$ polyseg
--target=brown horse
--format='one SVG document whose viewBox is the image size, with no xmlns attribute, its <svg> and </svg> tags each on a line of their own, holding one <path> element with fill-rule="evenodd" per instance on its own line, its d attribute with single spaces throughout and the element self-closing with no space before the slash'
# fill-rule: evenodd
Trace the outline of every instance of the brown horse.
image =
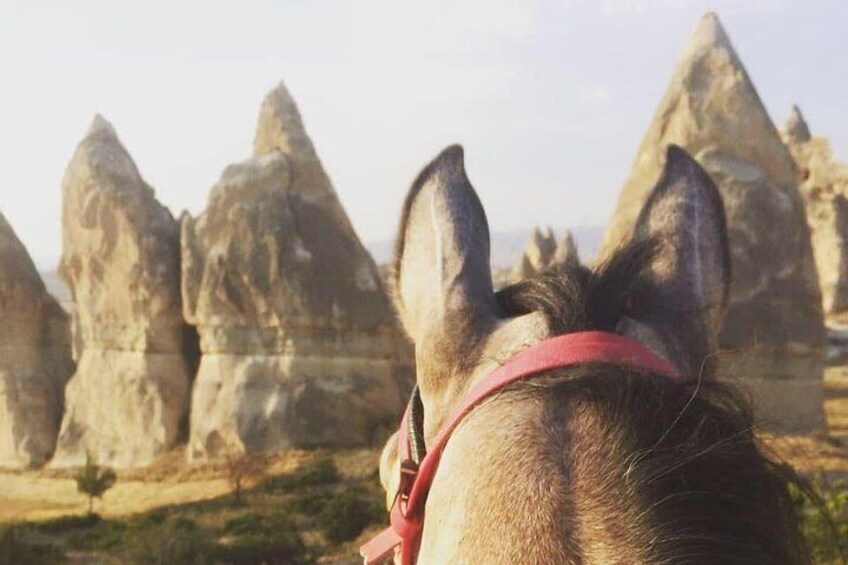
<svg viewBox="0 0 848 565">
<path fill-rule="evenodd" d="M 601 362 L 556 369 L 509 386 L 473 410 L 454 432 L 445 449 L 428 497 L 418 564 L 532 563 L 775 564 L 808 562 L 787 487 L 788 473 L 763 455 L 755 439 L 750 408 L 736 388 L 713 377 L 716 335 L 727 299 L 730 272 L 724 211 L 720 196 L 707 174 L 681 148 L 669 147 L 665 169 L 644 208 L 630 240 L 591 270 L 580 266 L 546 274 L 494 292 L 490 273 L 488 225 L 483 208 L 465 173 L 461 147 L 448 147 L 418 175 L 405 202 L 396 249 L 393 285 L 398 313 L 415 346 L 418 385 L 423 406 L 425 444 L 432 442 L 451 409 L 475 382 L 518 352 L 554 335 L 593 330 L 615 333 L 637 341 L 671 362 L 685 378 L 677 379 Z M 386 445 L 381 462 L 381 475 L 391 505 L 400 475 L 395 436 Z"/>
</svg>

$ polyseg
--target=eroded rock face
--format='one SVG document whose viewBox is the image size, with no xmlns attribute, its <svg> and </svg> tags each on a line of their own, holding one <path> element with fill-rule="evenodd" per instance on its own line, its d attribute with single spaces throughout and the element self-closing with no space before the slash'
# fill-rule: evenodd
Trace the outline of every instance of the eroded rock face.
<svg viewBox="0 0 848 565">
<path fill-rule="evenodd" d="M 26 250 L 5 218 L 0 215 L 0 337 L 0 450 L 0 467 L 23 468 L 41 465 L 47 461 L 53 453 L 62 415 L 64 386 L 73 371 L 71 355 L 70 329 L 68 316 L 48 293 L 43 282 Z"/>
<path fill-rule="evenodd" d="M 579 265 L 579 255 L 571 232 L 567 230 L 562 239 L 558 243 L 551 228 L 542 231 L 537 227 L 533 231 L 529 242 L 525 250 L 511 271 L 510 281 L 515 282 L 532 277 L 546 270 Z"/>
<path fill-rule="evenodd" d="M 607 251 L 628 237 L 637 216 L 661 172 L 663 155 L 668 144 L 678 144 L 695 157 L 712 177 L 721 192 L 727 212 L 733 278 L 728 311 L 720 337 L 725 374 L 745 379 L 752 384 L 761 423 L 796 429 L 814 428 L 822 425 L 821 355 L 824 339 L 821 300 L 803 203 L 800 195 L 794 163 L 763 106 L 752 83 L 715 14 L 704 15 L 682 55 L 669 86 L 640 147 L 630 175 L 623 188 L 603 245 Z"/>
<path fill-rule="evenodd" d="M 227 168 L 211 193 L 206 211 L 195 220 L 187 215 L 182 218 L 183 295 L 185 318 L 199 329 L 202 357 L 193 393 L 189 455 L 192 459 L 213 456 L 225 448 L 271 451 L 317 445 L 361 445 L 377 439 L 383 428 L 394 425 L 413 380 L 410 350 L 396 323 L 377 268 L 357 237 L 303 127 L 297 108 L 282 84 L 265 97 L 260 113 L 253 158 Z"/>
<path fill-rule="evenodd" d="M 180 426 L 188 408 L 190 363 L 185 351 L 185 324 L 181 315 L 179 225 L 170 212 L 155 199 L 153 189 L 144 182 L 136 166 L 108 122 L 98 115 L 68 165 L 63 184 L 63 252 L 60 271 L 70 288 L 76 305 L 75 323 L 80 351 L 77 369 L 66 389 L 66 411 L 62 424 L 54 466 L 82 464 L 88 450 L 101 462 L 121 468 L 150 464 L 157 455 L 170 448 L 179 440 Z"/>
<path fill-rule="evenodd" d="M 823 310 L 829 315 L 838 314 L 848 310 L 848 167 L 834 158 L 828 140 L 812 136 L 806 122 L 797 106 L 793 106 L 782 135 L 798 167 L 801 192 L 804 200 L 808 222 L 811 230 L 814 255 L 821 290 Z"/>
</svg>

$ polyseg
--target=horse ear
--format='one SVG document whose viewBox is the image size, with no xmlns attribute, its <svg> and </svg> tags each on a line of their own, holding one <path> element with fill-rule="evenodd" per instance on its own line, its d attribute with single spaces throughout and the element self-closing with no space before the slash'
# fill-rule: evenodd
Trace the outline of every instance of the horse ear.
<svg viewBox="0 0 848 565">
<path fill-rule="evenodd" d="M 440 153 L 418 176 L 406 197 L 396 244 L 392 284 L 396 305 L 405 329 L 416 344 L 416 358 L 427 358 L 429 362 L 446 362 L 456 366 L 461 365 L 462 351 L 468 351 L 485 337 L 495 324 L 496 305 L 489 263 L 490 246 L 488 224 L 482 205 L 465 173 L 463 149 L 459 146 L 451 146 Z"/>
<path fill-rule="evenodd" d="M 624 318 L 618 330 L 657 348 L 682 370 L 697 375 L 708 367 L 704 365 L 717 349 L 717 337 L 727 302 L 730 277 L 730 264 L 725 213 L 721 197 L 710 177 L 688 153 L 672 144 L 667 150 L 664 171 L 637 219 L 634 234 L 635 238 L 649 238 L 655 242 L 656 250 L 649 272 L 651 296 L 636 307 L 632 318 Z"/>
</svg>

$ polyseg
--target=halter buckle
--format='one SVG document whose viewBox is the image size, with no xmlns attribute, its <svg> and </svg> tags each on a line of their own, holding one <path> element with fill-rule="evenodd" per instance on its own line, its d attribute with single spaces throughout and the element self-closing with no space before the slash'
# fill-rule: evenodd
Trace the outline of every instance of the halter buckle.
<svg viewBox="0 0 848 565">
<path fill-rule="evenodd" d="M 398 492 L 401 501 L 405 503 L 407 502 L 413 486 L 418 475 L 419 467 L 415 462 L 410 459 L 402 460 L 400 467 L 400 482 Z"/>
</svg>

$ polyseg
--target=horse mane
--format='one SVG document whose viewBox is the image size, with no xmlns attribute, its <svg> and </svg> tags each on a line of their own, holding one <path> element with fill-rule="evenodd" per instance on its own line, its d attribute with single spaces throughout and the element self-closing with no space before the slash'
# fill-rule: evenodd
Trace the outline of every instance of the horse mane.
<svg viewBox="0 0 848 565">
<path fill-rule="evenodd" d="M 702 373 L 677 380 L 642 372 L 604 366 L 588 366 L 555 370 L 542 378 L 511 385 L 516 393 L 540 395 L 544 400 L 545 427 L 550 430 L 552 448 L 570 493 L 565 511 L 570 539 L 563 542 L 576 549 L 575 562 L 642 562 L 656 564 L 759 563 L 784 564 L 810 563 L 789 486 L 803 483 L 790 467 L 771 459 L 758 444 L 750 401 L 736 384 L 715 379 L 708 363 Z M 554 334 L 590 330 L 613 331 L 620 317 L 635 314 L 652 291 L 646 273 L 657 248 L 656 241 L 643 240 L 630 243 L 610 261 L 592 270 L 581 267 L 549 272 L 502 289 L 496 294 L 504 318 L 541 311 Z"/>
</svg>

